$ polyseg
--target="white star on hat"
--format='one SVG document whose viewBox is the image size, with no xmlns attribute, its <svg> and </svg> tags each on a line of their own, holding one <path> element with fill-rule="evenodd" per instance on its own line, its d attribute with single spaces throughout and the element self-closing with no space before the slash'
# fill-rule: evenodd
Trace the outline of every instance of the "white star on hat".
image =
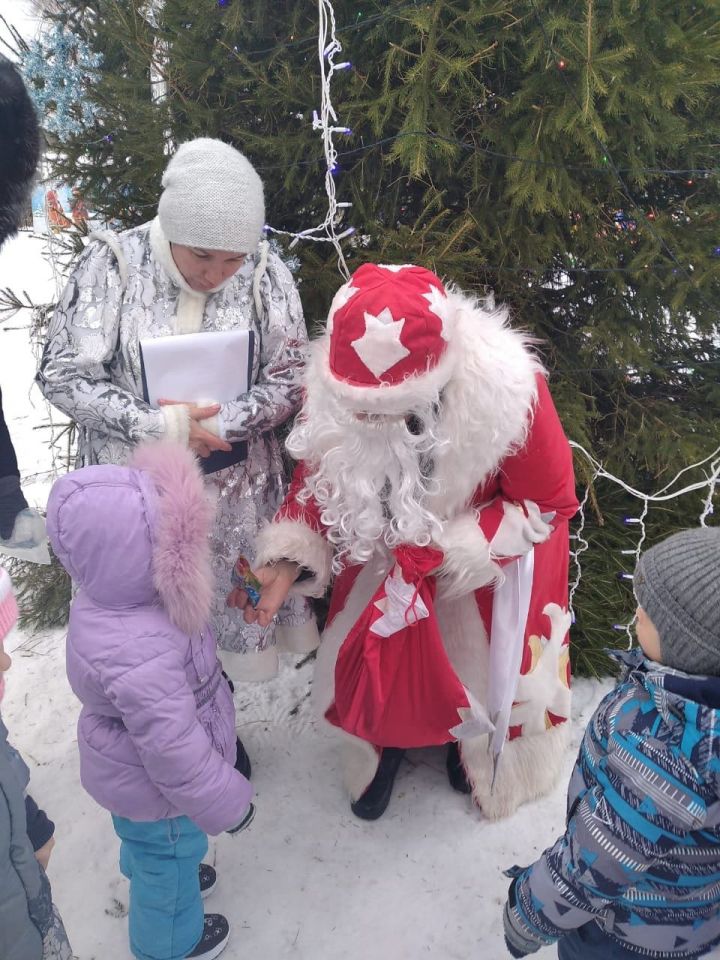
<svg viewBox="0 0 720 960">
<path fill-rule="evenodd" d="M 441 336 L 447 341 L 450 339 L 448 327 L 453 313 L 452 308 L 446 295 L 440 291 L 437 287 L 431 286 L 429 292 L 421 296 L 428 301 L 429 306 L 429 310 L 441 320 L 442 326 Z"/>
<path fill-rule="evenodd" d="M 345 284 L 336 292 L 329 311 L 327 325 L 327 329 L 331 334 L 333 327 L 333 319 L 336 312 L 340 309 L 358 292 L 358 288 L 352 286 L 352 280 Z"/>
<path fill-rule="evenodd" d="M 364 365 L 378 378 L 411 353 L 399 340 L 404 326 L 405 318 L 394 320 L 389 307 L 385 307 L 378 315 L 364 312 L 365 332 L 363 336 L 353 341 L 351 345 Z"/>
</svg>

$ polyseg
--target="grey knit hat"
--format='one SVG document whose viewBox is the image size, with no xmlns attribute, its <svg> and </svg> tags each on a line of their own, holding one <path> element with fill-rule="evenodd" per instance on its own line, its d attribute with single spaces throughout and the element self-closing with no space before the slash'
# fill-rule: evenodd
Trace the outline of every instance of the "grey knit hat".
<svg viewBox="0 0 720 960">
<path fill-rule="evenodd" d="M 663 663 L 686 673 L 700 675 L 720 675 L 720 527 L 686 530 L 671 536 L 648 550 L 641 557 L 635 571 L 633 584 L 637 601 L 649 616 L 658 632 Z"/>
<path fill-rule="evenodd" d="M 235 148 L 217 139 L 200 138 L 182 144 L 168 164 L 162 179 L 164 190 L 159 201 L 158 214 L 163 232 L 168 241 L 188 246 L 250 254 L 256 252 L 265 220 L 263 183 L 249 160 Z"/>
</svg>

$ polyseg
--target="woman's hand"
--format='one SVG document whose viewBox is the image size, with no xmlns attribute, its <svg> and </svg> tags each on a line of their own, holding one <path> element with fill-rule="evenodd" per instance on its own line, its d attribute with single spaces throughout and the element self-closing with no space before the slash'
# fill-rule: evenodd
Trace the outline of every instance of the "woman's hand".
<svg viewBox="0 0 720 960">
<path fill-rule="evenodd" d="M 158 401 L 160 406 L 176 405 L 181 404 L 187 407 L 189 419 L 189 432 L 188 445 L 199 457 L 208 457 L 212 451 L 230 451 L 232 448 L 230 444 L 201 425 L 201 421 L 214 417 L 220 411 L 220 403 L 201 407 L 193 403 L 185 403 L 178 401 L 162 399 Z"/>
<path fill-rule="evenodd" d="M 261 626 L 267 626 L 276 615 L 300 572 L 300 565 L 290 561 L 280 561 L 272 565 L 265 566 L 253 571 L 260 583 L 260 601 L 254 609 L 249 602 L 247 593 L 239 587 L 235 587 L 228 596 L 226 604 L 230 607 L 244 610 L 244 618 L 247 623 L 257 623 Z"/>
</svg>

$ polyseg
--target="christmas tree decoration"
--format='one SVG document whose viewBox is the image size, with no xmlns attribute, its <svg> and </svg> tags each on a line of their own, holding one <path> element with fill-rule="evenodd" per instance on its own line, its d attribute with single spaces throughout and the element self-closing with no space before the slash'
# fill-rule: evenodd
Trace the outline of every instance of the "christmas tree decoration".
<svg viewBox="0 0 720 960">
<path fill-rule="evenodd" d="M 99 108 L 93 101 L 91 91 L 98 78 L 98 70 L 102 61 L 101 55 L 92 51 L 84 41 L 72 34 L 68 28 L 58 23 L 51 32 L 30 43 L 22 57 L 21 66 L 27 86 L 45 130 L 62 141 L 91 127 L 99 117 Z"/>
<path fill-rule="evenodd" d="M 53 163 L 57 178 L 73 183 L 80 167 L 88 205 L 127 227 L 153 218 L 166 157 L 175 145 L 200 134 L 222 137 L 249 155 L 266 184 L 268 230 L 296 261 L 306 318 L 317 329 L 341 283 L 337 243 L 350 270 L 364 262 L 417 263 L 509 309 L 511 320 L 533 335 L 567 434 L 572 438 L 582 511 L 574 526 L 574 564 L 572 655 L 580 673 L 607 670 L 603 649 L 617 639 L 612 622 L 632 621 L 633 593 L 616 575 L 621 564 L 629 571 L 636 547 L 713 518 L 714 460 L 706 461 L 701 479 L 673 499 L 652 499 L 659 484 L 702 461 L 716 445 L 720 406 L 720 340 L 717 211 L 720 199 L 716 145 L 720 140 L 720 39 L 713 0 L 684 5 L 658 0 L 649 19 L 642 5 L 620 4 L 607 19 L 566 0 L 533 0 L 532 11 L 512 0 L 493 6 L 462 0 L 396 5 L 377 0 L 312 4 L 295 0 L 269 5 L 261 0 L 229 5 L 220 16 L 199 17 L 195 0 L 158 4 L 154 23 L 147 22 L 147 0 L 126 0 L 123 5 L 67 0 L 54 13 L 103 58 L 94 89 L 103 106 L 102 131 L 72 134 Z M 165 98 L 157 102 L 149 79 L 157 46 L 162 43 Z"/>
</svg>

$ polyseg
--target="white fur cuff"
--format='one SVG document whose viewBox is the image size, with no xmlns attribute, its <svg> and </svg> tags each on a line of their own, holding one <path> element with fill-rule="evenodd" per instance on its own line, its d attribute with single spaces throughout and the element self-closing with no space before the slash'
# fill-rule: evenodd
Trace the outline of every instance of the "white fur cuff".
<svg viewBox="0 0 720 960">
<path fill-rule="evenodd" d="M 177 442 L 187 446 L 189 440 L 190 426 L 189 409 L 187 405 L 183 404 L 173 404 L 161 408 L 163 414 L 165 425 L 165 434 L 164 439 Z"/>
<path fill-rule="evenodd" d="M 444 597 L 455 597 L 470 593 L 486 585 L 502 580 L 502 570 L 491 559 L 489 543 L 480 529 L 477 516 L 474 512 L 466 512 L 446 522 L 438 542 L 445 555 L 438 577 L 438 586 Z"/>
<path fill-rule="evenodd" d="M 261 566 L 282 560 L 290 560 L 313 572 L 313 577 L 302 581 L 293 586 L 292 591 L 297 594 L 318 597 L 322 596 L 329 582 L 331 573 L 332 547 L 321 534 L 317 533 L 304 523 L 292 520 L 281 520 L 269 524 L 259 532 L 256 542 L 255 566 Z"/>
<path fill-rule="evenodd" d="M 221 439 L 226 439 L 225 434 L 225 427 L 221 415 L 221 410 L 213 416 L 199 421 L 199 425 Z M 215 400 L 203 397 L 196 401 L 196 405 L 200 407 L 208 406 L 213 406 L 216 402 Z"/>
</svg>

